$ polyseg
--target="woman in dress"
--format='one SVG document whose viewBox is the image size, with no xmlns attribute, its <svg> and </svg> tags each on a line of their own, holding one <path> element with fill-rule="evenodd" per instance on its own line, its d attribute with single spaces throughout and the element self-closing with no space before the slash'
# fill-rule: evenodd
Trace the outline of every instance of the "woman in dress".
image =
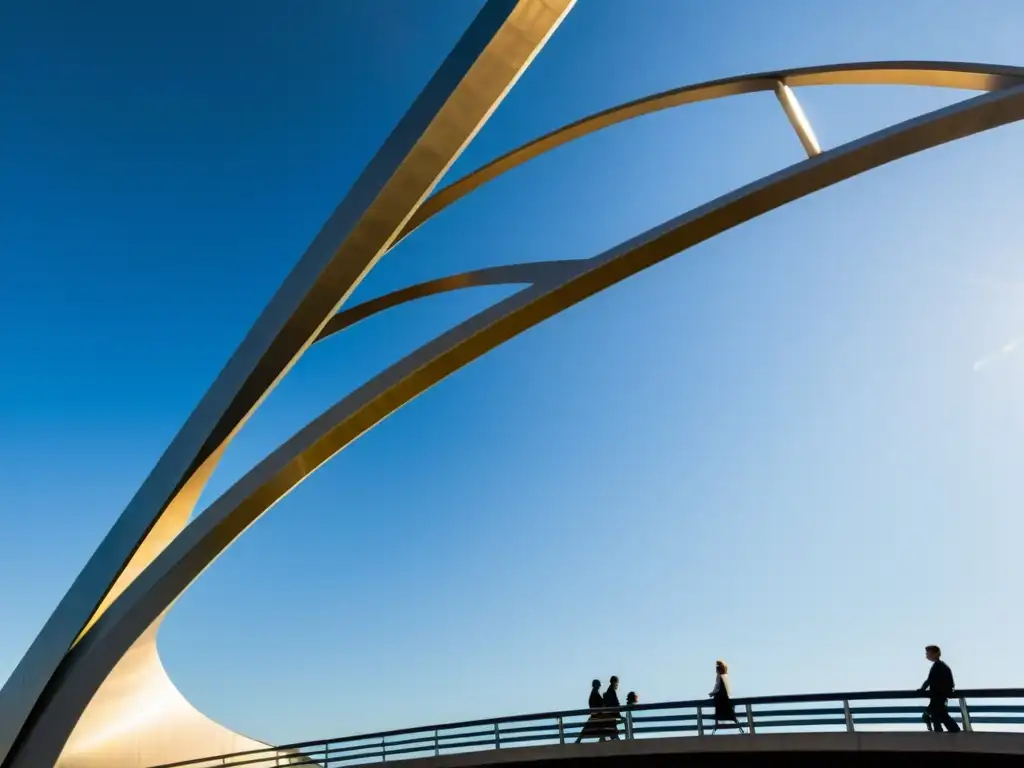
<svg viewBox="0 0 1024 768">
<path fill-rule="evenodd" d="M 713 701 L 715 712 L 715 726 L 712 733 L 716 732 L 720 724 L 732 722 L 743 734 L 743 728 L 739 724 L 731 698 L 731 690 L 728 675 L 728 667 L 724 661 L 718 660 L 716 664 L 716 677 L 713 691 L 709 694 Z"/>
<path fill-rule="evenodd" d="M 599 711 L 603 705 L 603 698 L 600 690 L 601 680 L 594 679 L 592 683 L 592 688 L 588 703 L 591 713 L 588 719 L 583 725 L 579 733 L 576 743 L 580 743 L 585 737 L 599 737 L 600 741 L 605 741 L 603 714 Z"/>
</svg>

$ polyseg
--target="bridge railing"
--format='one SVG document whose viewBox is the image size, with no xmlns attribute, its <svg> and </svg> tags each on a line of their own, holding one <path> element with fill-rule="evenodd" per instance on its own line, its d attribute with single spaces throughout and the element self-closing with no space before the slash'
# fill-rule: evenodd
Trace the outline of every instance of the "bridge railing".
<svg viewBox="0 0 1024 768">
<path fill-rule="evenodd" d="M 304 765 L 326 768 L 526 746 L 556 746 L 574 743 L 581 734 L 589 741 L 611 733 L 610 721 L 619 739 L 710 736 L 716 729 L 713 703 L 706 699 L 638 705 L 620 710 L 618 720 L 604 720 L 603 734 L 599 725 L 583 730 L 593 712 L 588 709 L 521 715 L 318 740 L 221 755 L 158 766 L 152 768 L 275 768 Z M 904 691 L 879 691 L 819 694 L 767 696 L 733 699 L 739 725 L 747 734 L 822 731 L 919 730 L 926 728 L 924 713 L 927 702 L 921 693 Z M 1022 730 L 1024 725 L 1024 689 L 983 689 L 960 691 L 949 703 L 949 712 L 964 730 Z M 733 723 L 719 723 L 718 733 L 739 733 Z M 602 709 L 605 716 L 615 712 Z"/>
</svg>

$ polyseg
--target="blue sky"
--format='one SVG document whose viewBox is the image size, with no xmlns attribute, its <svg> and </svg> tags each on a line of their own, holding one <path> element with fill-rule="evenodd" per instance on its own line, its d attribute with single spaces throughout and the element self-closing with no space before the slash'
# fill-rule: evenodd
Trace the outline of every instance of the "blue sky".
<svg viewBox="0 0 1024 768">
<path fill-rule="evenodd" d="M 161 630 L 161 650 L 174 680 L 199 708 L 233 728 L 275 742 L 483 716 L 583 706 L 591 677 L 617 674 L 646 701 L 699 697 L 710 689 L 715 657 L 730 661 L 735 695 L 917 686 L 924 677 L 923 644 L 942 643 L 961 686 L 1021 685 L 1019 590 L 1024 427 L 1024 349 L 974 365 L 1024 333 L 1023 127 L 1012 126 L 882 168 L 745 225 L 626 282 L 521 336 L 430 391 L 350 447 L 254 526 L 181 600 Z M 74 577 L 317 230 L 478 9 L 478 0 L 88 3 L 49 1 L 0 8 L 0 335 L 6 363 L 0 381 L 0 677 L 8 674 Z M 583 0 L 453 170 L 453 178 L 544 131 L 614 103 L 685 83 L 778 67 L 891 58 L 1019 63 L 1024 11 L 1019 2 L 779 3 Z M 801 159 L 801 148 L 770 93 L 683 108 L 616 127 L 516 170 L 432 221 L 379 263 L 355 299 L 464 269 L 532 259 L 584 258 L 723 192 Z M 507 294 L 484 288 L 426 300 L 373 319 L 309 352 L 231 446 L 206 502 L 339 396 L 446 328 Z M 901 88 L 803 89 L 797 93 L 826 148 L 970 94 Z"/>
</svg>

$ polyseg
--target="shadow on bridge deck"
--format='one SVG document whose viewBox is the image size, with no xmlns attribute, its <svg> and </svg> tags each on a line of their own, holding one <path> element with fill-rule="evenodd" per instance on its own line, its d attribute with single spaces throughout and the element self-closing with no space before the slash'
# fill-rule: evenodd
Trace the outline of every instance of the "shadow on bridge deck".
<svg viewBox="0 0 1024 768">
<path fill-rule="evenodd" d="M 791 734 L 725 735 L 691 738 L 646 739 L 484 751 L 398 761 L 406 768 L 486 768 L 490 766 L 520 766 L 527 768 L 664 768 L 677 765 L 765 765 L 782 760 L 785 765 L 830 765 L 841 760 L 848 763 L 857 754 L 864 763 L 887 756 L 906 757 L 919 756 L 931 764 L 1008 765 L 1012 762 L 1019 765 L 1024 754 L 1024 733 L 980 733 L 940 734 L 922 733 L 795 733 Z"/>
</svg>

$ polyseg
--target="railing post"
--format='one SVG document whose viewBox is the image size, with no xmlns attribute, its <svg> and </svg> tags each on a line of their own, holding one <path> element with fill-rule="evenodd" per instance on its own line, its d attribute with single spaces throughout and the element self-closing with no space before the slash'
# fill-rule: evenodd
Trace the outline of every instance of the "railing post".
<svg viewBox="0 0 1024 768">
<path fill-rule="evenodd" d="M 330 742 L 325 742 L 324 749 L 324 768 L 329 768 L 330 758 Z"/>
<path fill-rule="evenodd" d="M 745 705 L 746 715 L 748 727 L 748 733 L 752 736 L 755 732 L 755 725 L 754 721 L 752 705 L 749 703 Z"/>
<path fill-rule="evenodd" d="M 440 752 L 439 745 L 439 733 L 437 729 L 435 729 L 434 734 L 434 746 L 435 756 L 439 756 Z"/>
<path fill-rule="evenodd" d="M 564 725 L 563 719 L 560 715 L 557 719 L 558 732 L 559 738 L 559 743 L 563 745 L 565 744 L 565 740 Z"/>
<path fill-rule="evenodd" d="M 702 711 L 702 706 L 698 705 L 697 708 L 697 717 L 696 719 L 698 736 L 704 736 L 704 729 Z"/>
<path fill-rule="evenodd" d="M 501 749 L 500 738 L 499 724 L 496 722 L 494 726 L 495 749 Z"/>
<path fill-rule="evenodd" d="M 381 737 L 381 756 L 382 762 L 386 762 L 386 746 L 385 737 Z"/>
<path fill-rule="evenodd" d="M 855 732 L 854 722 L 849 702 L 850 701 L 843 699 L 843 707 L 846 729 L 849 732 Z"/>
<path fill-rule="evenodd" d="M 965 697 L 959 697 L 959 703 L 962 720 L 962 726 L 964 731 L 972 731 L 972 728 L 969 711 Z"/>
<path fill-rule="evenodd" d="M 626 715 L 626 739 L 629 740 L 633 739 L 633 729 L 632 712 L 629 710 L 627 710 Z"/>
</svg>

